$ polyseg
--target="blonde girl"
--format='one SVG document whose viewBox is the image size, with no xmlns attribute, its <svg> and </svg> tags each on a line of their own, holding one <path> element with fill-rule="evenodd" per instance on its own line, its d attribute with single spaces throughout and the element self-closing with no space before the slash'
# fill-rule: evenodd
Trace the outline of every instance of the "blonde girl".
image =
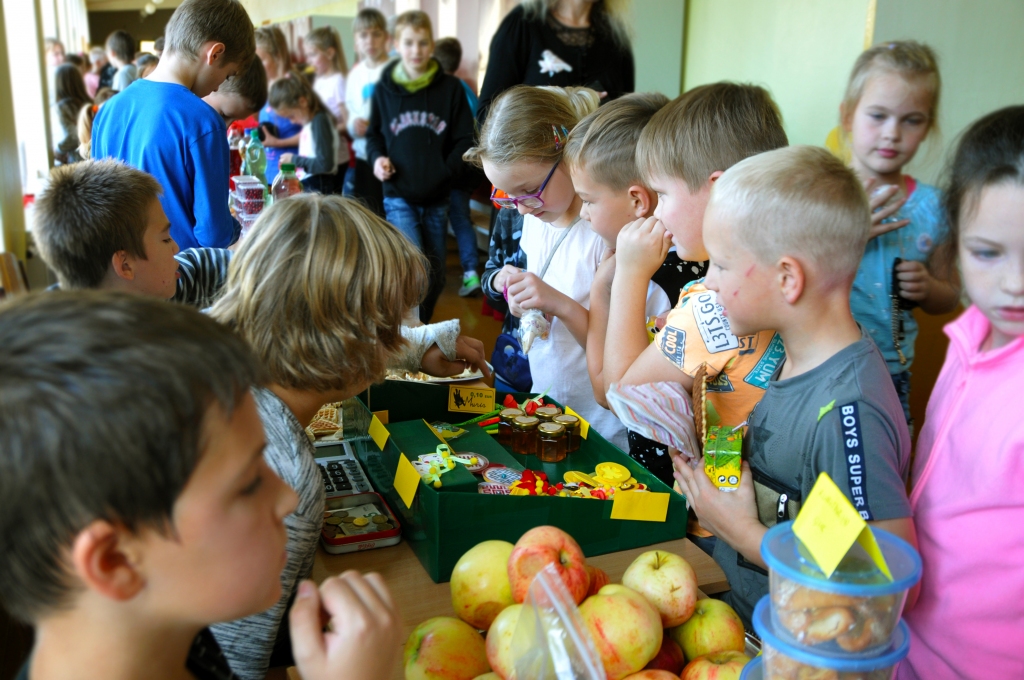
<svg viewBox="0 0 1024 680">
<path fill-rule="evenodd" d="M 324 26 L 312 30 L 305 38 L 304 47 L 307 63 L 316 71 L 313 86 L 315 90 L 334 117 L 340 133 L 344 134 L 346 129 L 346 113 L 345 104 L 347 64 L 340 36 L 334 27 Z"/>
<path fill-rule="evenodd" d="M 855 318 L 883 352 L 909 426 L 913 427 L 909 406 L 910 374 L 918 328 L 911 309 L 919 305 L 928 314 L 946 313 L 956 306 L 957 292 L 947 272 L 932 265 L 932 254 L 945 236 L 939 190 L 904 174 L 902 169 L 913 159 L 921 143 L 936 129 L 941 83 L 936 57 L 931 47 L 912 41 L 883 43 L 864 52 L 855 62 L 841 107 L 841 126 L 851 146 L 851 165 L 872 195 L 873 223 L 872 233 L 852 289 L 851 306 Z"/>
<path fill-rule="evenodd" d="M 496 189 L 492 199 L 504 208 L 517 210 L 523 217 L 517 267 L 507 264 L 484 281 L 491 291 L 506 295 L 511 313 L 520 318 L 526 310 L 538 309 L 552 320 L 549 339 L 534 342 L 528 353 L 534 392 L 546 391 L 554 399 L 573 408 L 606 438 L 623 448 L 627 446 L 625 430 L 615 416 L 597 404 L 589 379 L 585 351 L 589 319 L 590 288 L 605 249 L 603 241 L 580 216 L 582 202 L 574 190 L 564 155 L 567 133 L 599 104 L 598 93 L 585 88 L 545 88 L 517 86 L 498 96 L 481 131 L 479 145 L 467 152 L 465 160 L 481 167 Z"/>
<path fill-rule="evenodd" d="M 340 193 L 344 170 L 339 174 L 339 166 L 348 162 L 347 151 L 340 138 L 334 117 L 304 76 L 293 70 L 284 77 L 277 80 L 270 86 L 269 104 L 277 115 L 301 126 L 297 154 L 285 153 L 280 158 L 281 164 L 294 163 L 305 190 L 325 194 Z"/>
<path fill-rule="evenodd" d="M 297 152 L 302 125 L 293 123 L 286 118 L 276 114 L 268 101 L 259 113 L 259 121 L 264 134 L 267 162 L 265 175 L 268 182 L 272 182 L 278 173 L 281 154 Z M 284 33 L 276 26 L 260 27 L 255 31 L 256 55 L 260 60 L 266 72 L 268 87 L 292 70 L 292 60 Z"/>
</svg>

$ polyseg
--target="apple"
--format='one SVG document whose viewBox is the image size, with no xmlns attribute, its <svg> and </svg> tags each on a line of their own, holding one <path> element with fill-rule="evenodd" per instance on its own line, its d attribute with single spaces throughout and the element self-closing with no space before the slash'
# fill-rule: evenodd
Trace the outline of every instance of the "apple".
<svg viewBox="0 0 1024 680">
<path fill-rule="evenodd" d="M 699 657 L 690 662 L 684 669 L 681 675 L 682 680 L 739 680 L 744 666 L 751 660 L 744 653 L 733 651 L 724 651 Z"/>
<path fill-rule="evenodd" d="M 682 648 L 687 659 L 691 661 L 699 657 L 718 652 L 729 651 L 742 652 L 745 648 L 744 628 L 741 619 L 729 605 L 719 600 L 707 598 L 698 601 L 692 617 L 682 625 L 669 630 L 669 634 Z"/>
<path fill-rule="evenodd" d="M 673 673 L 663 670 L 658 670 L 646 669 L 628 676 L 624 680 L 679 680 L 679 676 Z"/>
<path fill-rule="evenodd" d="M 513 603 L 508 573 L 508 561 L 514 547 L 510 542 L 496 540 L 489 540 L 478 544 L 465 553 L 455 565 L 450 582 L 453 609 L 459 617 L 477 629 L 487 630 L 499 612 Z"/>
<path fill-rule="evenodd" d="M 536 574 L 550 563 L 554 565 L 574 601 L 578 604 L 586 597 L 589 587 L 589 578 L 583 553 L 576 541 L 568 534 L 557 527 L 549 526 L 540 526 L 527 531 L 516 544 L 508 561 L 508 575 L 514 601 L 519 604 L 525 601 L 529 588 Z"/>
<path fill-rule="evenodd" d="M 479 676 L 478 676 L 472 680 L 504 680 L 498 674 L 493 672 L 489 672 Z"/>
<path fill-rule="evenodd" d="M 504 680 L 508 679 L 512 674 L 514 666 L 511 650 L 512 639 L 523 607 L 521 604 L 514 604 L 506 608 L 499 613 L 488 630 L 486 638 L 486 654 L 492 670 Z"/>
<path fill-rule="evenodd" d="M 669 628 L 681 625 L 690 618 L 694 611 L 698 594 L 697 580 L 694 570 L 684 558 L 666 551 L 654 550 L 640 554 L 627 569 L 622 578 L 622 584 L 639 592 L 658 610 L 662 620 L 663 627 Z"/>
<path fill-rule="evenodd" d="M 663 634 L 660 616 L 655 608 L 639 593 L 622 585 L 611 584 L 603 587 L 598 594 L 587 598 L 579 608 L 580 615 L 590 633 L 609 680 L 619 680 L 644 668 L 648 662 L 656 656 L 662 644 Z"/>
<path fill-rule="evenodd" d="M 435 617 L 421 623 L 411 633 L 406 643 L 403 656 L 406 680 L 470 680 L 490 671 L 484 640 L 480 633 L 466 623 L 454 617 Z"/>
<path fill-rule="evenodd" d="M 586 566 L 590 579 L 590 583 L 587 596 L 595 595 L 602 587 L 610 583 L 610 578 L 606 572 L 599 568 L 588 565 Z"/>
<path fill-rule="evenodd" d="M 664 635 L 662 645 L 657 654 L 646 666 L 645 669 L 652 670 L 664 670 L 677 675 L 681 672 L 686 663 L 685 657 L 681 648 L 668 634 Z"/>
</svg>

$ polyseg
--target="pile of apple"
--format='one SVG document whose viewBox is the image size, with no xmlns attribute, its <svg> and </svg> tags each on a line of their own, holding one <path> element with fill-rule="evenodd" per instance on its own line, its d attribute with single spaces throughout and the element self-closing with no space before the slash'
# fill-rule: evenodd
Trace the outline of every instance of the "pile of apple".
<svg viewBox="0 0 1024 680">
<path fill-rule="evenodd" d="M 465 553 L 454 568 L 450 585 L 454 609 L 459 617 L 436 617 L 422 623 L 411 633 L 404 650 L 406 680 L 513 680 L 512 637 L 534 576 L 549 564 L 554 565 L 569 593 L 573 596 L 610 680 L 737 680 L 746 661 L 743 624 L 736 613 L 721 600 L 699 599 L 695 572 L 684 558 L 661 550 L 642 553 L 623 574 L 622 585 L 610 584 L 607 573 L 586 563 L 582 550 L 573 538 L 557 527 L 543 526 L 528 531 L 514 546 L 506 541 L 484 541 Z"/>
</svg>

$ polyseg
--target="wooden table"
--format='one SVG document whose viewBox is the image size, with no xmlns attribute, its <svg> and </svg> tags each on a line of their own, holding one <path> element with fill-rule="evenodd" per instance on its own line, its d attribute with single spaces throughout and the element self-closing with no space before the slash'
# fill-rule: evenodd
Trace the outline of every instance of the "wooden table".
<svg viewBox="0 0 1024 680">
<path fill-rule="evenodd" d="M 395 546 L 341 555 L 332 555 L 319 548 L 313 571 L 313 579 L 319 583 L 327 577 L 349 570 L 380 573 L 386 581 L 400 609 L 404 629 L 402 638 L 403 643 L 415 626 L 430 618 L 438 616 L 454 616 L 448 583 L 435 584 L 424 569 L 408 544 L 404 541 Z M 654 545 L 588 558 L 587 562 L 606 571 L 613 582 L 619 582 L 625 570 L 639 554 L 648 550 L 659 549 L 681 555 L 691 564 L 696 573 L 698 585 L 704 593 L 710 594 L 728 590 L 728 585 L 724 573 L 712 559 L 686 538 Z M 393 677 L 399 680 L 404 676 L 400 666 Z M 395 652 L 401 656 L 401 648 Z"/>
</svg>

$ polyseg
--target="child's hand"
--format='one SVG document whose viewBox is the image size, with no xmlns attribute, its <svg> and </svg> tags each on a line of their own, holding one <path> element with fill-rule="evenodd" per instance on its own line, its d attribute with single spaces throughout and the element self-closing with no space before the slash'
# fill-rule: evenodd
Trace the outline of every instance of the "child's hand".
<svg viewBox="0 0 1024 680">
<path fill-rule="evenodd" d="M 368 129 L 369 122 L 365 119 L 357 118 L 352 121 L 353 131 L 356 137 L 364 137 Z"/>
<path fill-rule="evenodd" d="M 630 278 L 648 279 L 655 274 L 667 256 L 672 243 L 672 236 L 658 219 L 653 217 L 639 219 L 627 225 L 619 232 L 616 243 L 616 251 L 617 269 Z"/>
<path fill-rule="evenodd" d="M 294 163 L 295 154 L 291 153 L 283 153 L 279 158 L 279 164 L 290 164 Z"/>
<path fill-rule="evenodd" d="M 732 492 L 723 492 L 716 487 L 704 471 L 704 458 L 700 458 L 693 469 L 682 456 L 674 456 L 673 460 L 674 476 L 690 507 L 694 509 L 702 527 L 721 538 L 734 547 L 743 543 L 741 537 L 755 525 L 763 529 L 758 517 L 751 471 L 748 462 L 743 462 L 739 489 Z"/>
<path fill-rule="evenodd" d="M 507 296 L 511 313 L 517 317 L 521 317 L 526 310 L 537 309 L 550 316 L 557 316 L 566 297 L 554 289 L 531 272 L 518 272 L 509 276 L 507 280 Z"/>
<path fill-rule="evenodd" d="M 592 285 L 592 289 L 603 291 L 607 298 L 610 294 L 611 288 L 616 269 L 616 251 L 612 249 L 606 249 L 602 257 L 602 261 L 597 270 Z"/>
<path fill-rule="evenodd" d="M 906 226 L 911 222 L 907 219 L 890 222 L 883 224 L 883 220 L 891 217 L 901 209 L 909 197 L 905 197 L 882 209 L 875 213 L 875 210 L 882 206 L 898 192 L 899 188 L 891 185 L 876 196 L 871 193 L 877 182 L 875 178 L 868 178 L 864 183 L 864 188 L 868 193 L 872 219 L 871 228 L 869 232 L 869 240 L 883 234 Z"/>
<path fill-rule="evenodd" d="M 483 343 L 477 339 L 460 335 L 456 341 L 456 361 L 449 361 L 444 355 L 436 344 L 430 347 L 421 359 L 421 370 L 430 375 L 440 377 L 449 377 L 458 375 L 468 368 L 480 370 L 486 379 L 492 375 L 487 363 Z"/>
<path fill-rule="evenodd" d="M 925 265 L 918 261 L 902 261 L 896 268 L 899 285 L 899 294 L 909 300 L 921 302 L 929 298 L 934 280 Z"/>
<path fill-rule="evenodd" d="M 401 643 L 401 621 L 396 607 L 382 578 L 375 573 L 364 576 L 353 570 L 339 576 L 326 579 L 318 590 L 312 581 L 302 581 L 289 616 L 293 654 L 301 676 L 306 680 L 377 680 L 391 676 L 399 658 L 398 650 Z M 331 624 L 327 633 L 322 630 L 327 621 Z"/>
<path fill-rule="evenodd" d="M 266 125 L 262 125 L 261 129 L 264 135 L 264 140 L 262 143 L 264 147 L 276 147 L 280 146 L 280 139 L 272 133 Z"/>
<path fill-rule="evenodd" d="M 381 156 L 375 161 L 374 168 L 374 174 L 381 182 L 386 181 L 394 175 L 395 169 L 389 158 Z"/>
<path fill-rule="evenodd" d="M 499 292 L 504 293 L 507 282 L 510 275 L 521 273 L 522 270 L 512 265 L 506 264 L 492 277 L 491 286 L 495 292 Z"/>
</svg>

